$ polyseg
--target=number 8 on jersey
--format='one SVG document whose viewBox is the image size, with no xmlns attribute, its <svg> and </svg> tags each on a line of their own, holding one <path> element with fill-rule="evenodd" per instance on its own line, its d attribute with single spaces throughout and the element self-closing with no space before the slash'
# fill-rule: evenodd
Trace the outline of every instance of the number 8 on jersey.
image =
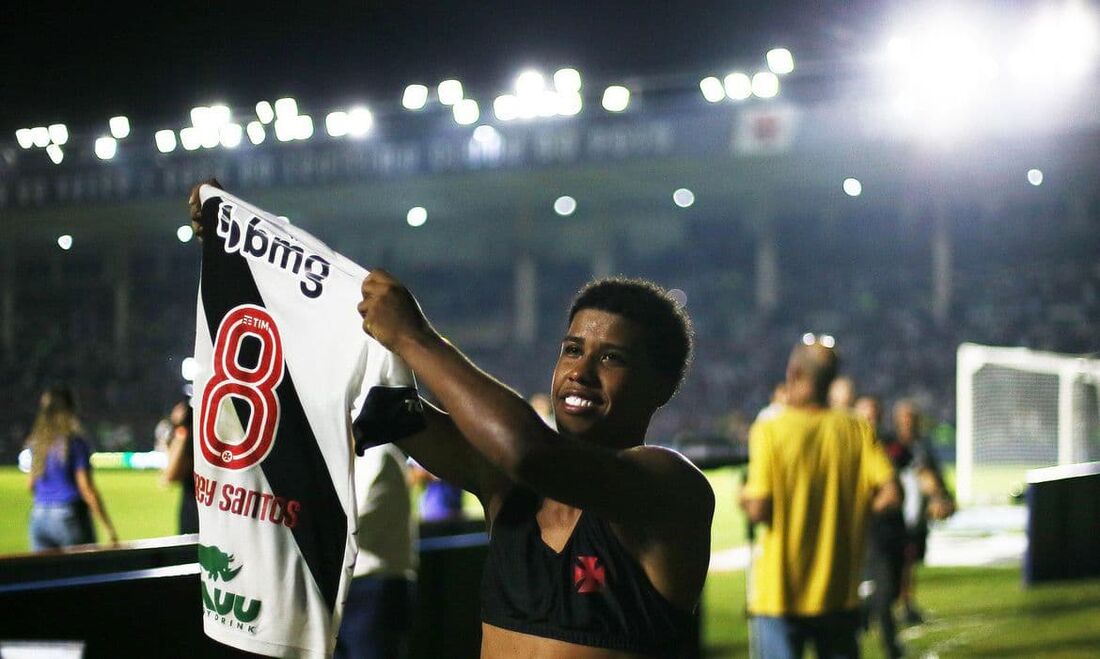
<svg viewBox="0 0 1100 659">
<path fill-rule="evenodd" d="M 233 470 L 242 470 L 260 463 L 271 450 L 278 425 L 280 410 L 279 400 L 275 390 L 282 380 L 285 368 L 282 345 L 278 329 L 270 314 L 263 307 L 247 304 L 231 309 L 221 321 L 213 347 L 213 374 L 205 389 L 200 409 L 199 430 L 201 450 L 206 461 L 213 466 Z M 250 408 L 246 427 L 237 432 L 240 425 L 220 416 L 236 413 L 230 401 L 234 398 L 247 402 Z M 247 367 L 240 362 L 242 347 L 249 336 L 258 341 L 259 349 L 254 368 Z"/>
</svg>

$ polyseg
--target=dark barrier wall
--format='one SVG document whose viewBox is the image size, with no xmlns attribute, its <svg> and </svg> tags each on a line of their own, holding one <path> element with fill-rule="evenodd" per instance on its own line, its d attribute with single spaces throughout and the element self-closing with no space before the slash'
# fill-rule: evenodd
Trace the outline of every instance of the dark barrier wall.
<svg viewBox="0 0 1100 659">
<path fill-rule="evenodd" d="M 1033 584 L 1045 581 L 1100 577 L 1100 462 L 1032 471 L 1029 475 L 1028 502 L 1028 548 L 1025 555 L 1024 576 L 1026 583 Z"/>
</svg>

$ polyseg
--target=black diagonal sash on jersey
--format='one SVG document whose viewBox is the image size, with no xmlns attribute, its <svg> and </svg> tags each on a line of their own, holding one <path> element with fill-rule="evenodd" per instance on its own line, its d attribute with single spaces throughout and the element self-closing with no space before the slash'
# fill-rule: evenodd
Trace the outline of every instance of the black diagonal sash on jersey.
<svg viewBox="0 0 1100 659">
<path fill-rule="evenodd" d="M 299 501 L 303 507 L 292 532 L 307 565 L 329 609 L 334 610 L 343 569 L 348 530 L 348 522 L 312 429 L 305 414 L 289 370 L 275 390 L 280 402 L 280 418 L 272 448 L 260 465 L 275 495 Z M 203 260 L 202 264 L 201 295 L 211 338 L 216 337 L 222 318 L 233 308 L 245 303 L 266 307 L 244 256 L 225 252 L 223 239 L 216 233 L 219 197 L 207 199 L 202 208 Z M 240 361 L 245 364 L 258 360 L 259 342 L 246 341 L 241 346 Z M 244 427 L 248 425 L 249 405 L 233 397 L 232 401 Z"/>
</svg>

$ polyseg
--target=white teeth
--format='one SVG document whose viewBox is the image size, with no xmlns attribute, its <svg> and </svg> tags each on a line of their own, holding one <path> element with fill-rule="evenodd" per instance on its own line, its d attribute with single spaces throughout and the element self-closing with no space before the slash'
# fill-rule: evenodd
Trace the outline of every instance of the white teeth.
<svg viewBox="0 0 1100 659">
<path fill-rule="evenodd" d="M 565 402 L 568 406 L 586 408 L 594 406 L 593 402 L 575 395 L 570 395 L 565 397 Z"/>
</svg>

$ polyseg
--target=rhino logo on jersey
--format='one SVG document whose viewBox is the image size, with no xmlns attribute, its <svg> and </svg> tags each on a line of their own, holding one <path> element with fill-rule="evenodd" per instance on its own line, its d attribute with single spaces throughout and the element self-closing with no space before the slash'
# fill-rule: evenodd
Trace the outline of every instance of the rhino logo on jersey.
<svg viewBox="0 0 1100 659">
<path fill-rule="evenodd" d="M 208 576 L 211 580 L 217 581 L 219 576 L 227 582 L 233 579 L 242 569 L 243 565 L 239 565 L 234 569 L 229 568 L 234 559 L 233 555 L 224 553 L 216 546 L 206 546 L 199 544 L 198 549 L 198 561 L 202 569 L 207 572 Z"/>
</svg>

